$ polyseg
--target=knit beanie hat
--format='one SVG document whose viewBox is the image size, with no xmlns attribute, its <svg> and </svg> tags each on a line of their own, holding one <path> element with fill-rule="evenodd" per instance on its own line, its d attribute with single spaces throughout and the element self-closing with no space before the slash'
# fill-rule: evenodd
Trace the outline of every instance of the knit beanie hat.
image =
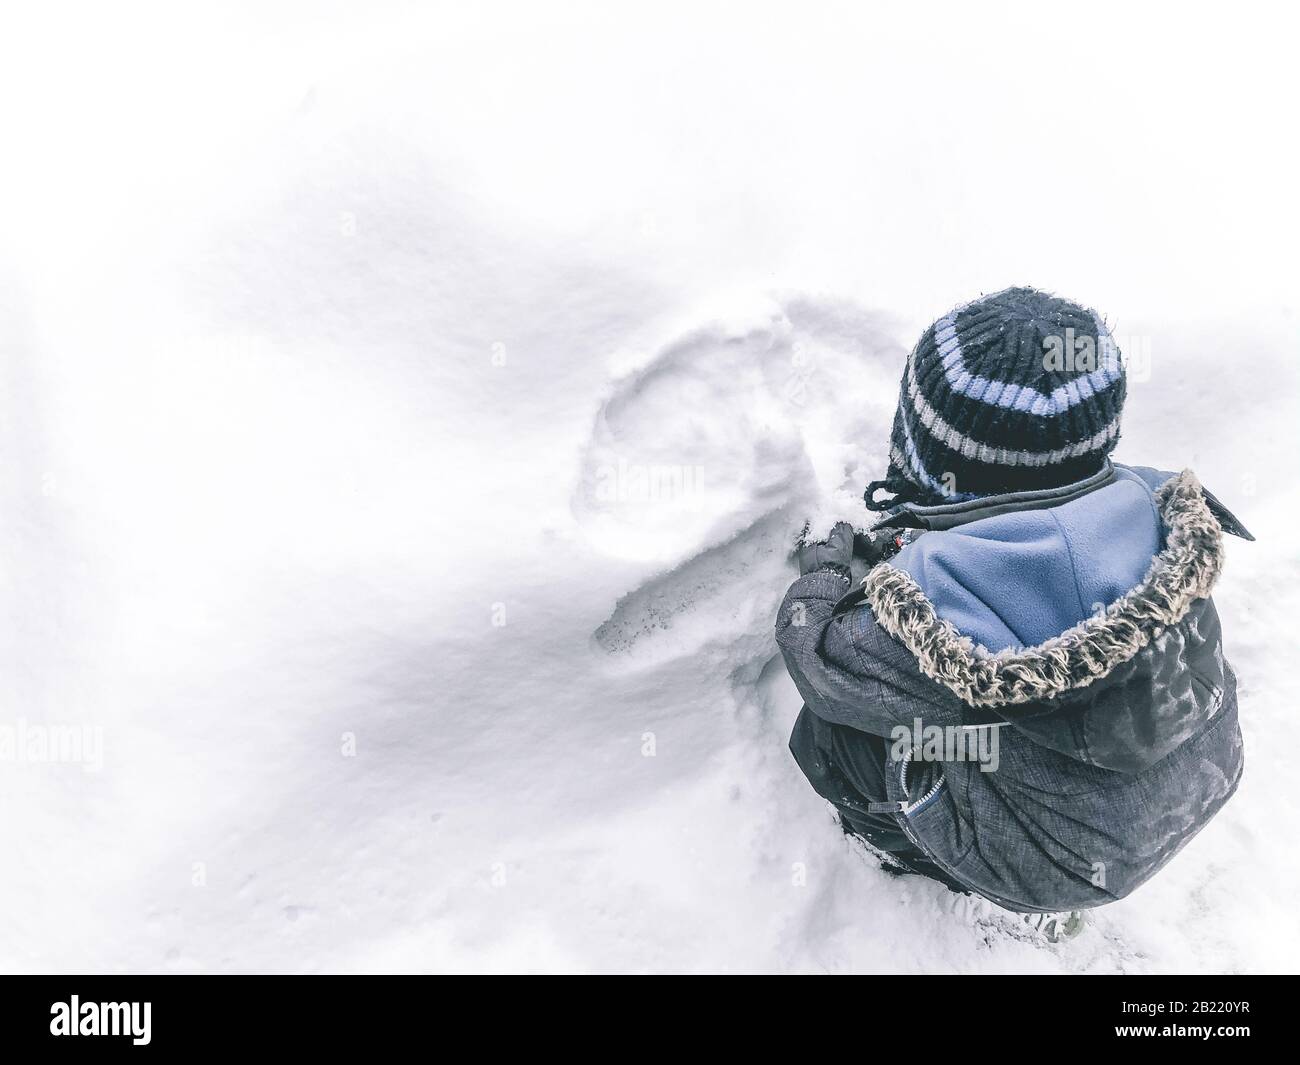
<svg viewBox="0 0 1300 1065">
<path fill-rule="evenodd" d="M 1093 310 L 1030 288 L 1009 288 L 954 309 L 927 329 L 907 359 L 892 432 L 888 476 L 867 486 L 867 507 L 876 511 L 904 502 L 934 504 L 1008 492 L 1051 488 L 1068 484 L 1098 472 L 1117 443 L 1127 382 L 1120 354 L 1104 322 Z M 896 498 L 877 502 L 873 496 L 883 488 Z"/>
</svg>

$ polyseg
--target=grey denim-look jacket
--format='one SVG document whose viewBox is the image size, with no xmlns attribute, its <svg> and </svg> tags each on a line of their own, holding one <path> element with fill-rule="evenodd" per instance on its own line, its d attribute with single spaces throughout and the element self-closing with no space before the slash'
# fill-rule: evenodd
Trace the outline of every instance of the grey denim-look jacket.
<svg viewBox="0 0 1300 1065">
<path fill-rule="evenodd" d="M 869 796 L 871 812 L 891 814 L 913 842 L 954 880 L 1010 910 L 1037 912 L 1093 907 L 1126 896 L 1167 863 L 1233 794 L 1244 767 L 1234 675 L 1223 658 L 1219 618 L 1209 596 L 1224 559 L 1222 527 L 1239 527 L 1187 470 L 1176 476 L 1145 469 L 1108 466 L 1100 475 L 1065 489 L 934 508 L 910 508 L 905 518 L 930 529 L 891 562 L 872 567 L 856 593 L 833 568 L 802 575 L 790 588 L 777 618 L 777 641 L 807 709 L 825 721 L 896 740 L 897 729 L 999 730 L 996 769 L 983 772 L 978 761 L 922 751 L 922 736 L 890 747 L 885 774 L 887 795 Z"/>
</svg>

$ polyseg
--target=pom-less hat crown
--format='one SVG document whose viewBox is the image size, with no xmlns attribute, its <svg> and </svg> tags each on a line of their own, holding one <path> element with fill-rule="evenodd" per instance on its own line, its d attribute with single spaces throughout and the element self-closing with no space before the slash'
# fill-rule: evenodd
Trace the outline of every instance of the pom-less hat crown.
<svg viewBox="0 0 1300 1065">
<path fill-rule="evenodd" d="M 868 489 L 869 506 L 873 490 L 883 487 L 908 500 L 939 502 L 1007 492 L 1058 487 L 1081 479 L 1099 470 L 1118 440 L 1126 383 L 1121 355 L 1101 317 L 1090 309 L 1031 288 L 1011 288 L 957 308 L 928 327 L 907 360 L 892 432 L 889 477 Z"/>
</svg>

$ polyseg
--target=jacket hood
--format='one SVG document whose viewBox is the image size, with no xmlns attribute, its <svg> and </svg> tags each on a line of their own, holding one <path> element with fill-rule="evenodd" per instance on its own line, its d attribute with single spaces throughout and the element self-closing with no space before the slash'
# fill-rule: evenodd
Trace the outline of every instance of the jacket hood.
<svg viewBox="0 0 1300 1065">
<path fill-rule="evenodd" d="M 923 674 L 941 684 L 969 706 L 991 708 L 1041 701 L 1090 685 L 1132 659 L 1171 626 L 1181 623 L 1195 601 L 1208 597 L 1223 565 L 1222 529 L 1191 470 L 1163 479 L 1156 472 L 1119 467 L 1112 475 L 1056 506 L 1002 513 L 922 536 L 890 562 L 872 568 L 863 583 L 865 598 L 881 627 L 911 652 Z"/>
</svg>

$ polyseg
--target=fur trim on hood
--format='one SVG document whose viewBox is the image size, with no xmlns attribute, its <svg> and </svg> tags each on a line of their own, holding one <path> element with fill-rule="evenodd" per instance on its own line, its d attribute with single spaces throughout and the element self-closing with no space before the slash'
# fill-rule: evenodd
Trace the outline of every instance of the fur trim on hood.
<svg viewBox="0 0 1300 1065">
<path fill-rule="evenodd" d="M 937 615 L 931 602 L 909 574 L 886 563 L 875 566 L 863 581 L 866 599 L 881 627 L 913 653 L 923 674 L 942 684 L 970 706 L 992 707 L 1046 700 L 1069 690 L 1085 687 L 1136 655 L 1167 628 L 1181 621 L 1194 601 L 1208 596 L 1221 571 L 1224 555 L 1222 531 L 1205 500 L 1198 480 L 1191 470 L 1185 470 L 1156 489 L 1155 496 L 1167 531 L 1166 546 L 1154 558 L 1144 580 L 1101 613 L 1036 646 L 990 653 Z"/>
</svg>

